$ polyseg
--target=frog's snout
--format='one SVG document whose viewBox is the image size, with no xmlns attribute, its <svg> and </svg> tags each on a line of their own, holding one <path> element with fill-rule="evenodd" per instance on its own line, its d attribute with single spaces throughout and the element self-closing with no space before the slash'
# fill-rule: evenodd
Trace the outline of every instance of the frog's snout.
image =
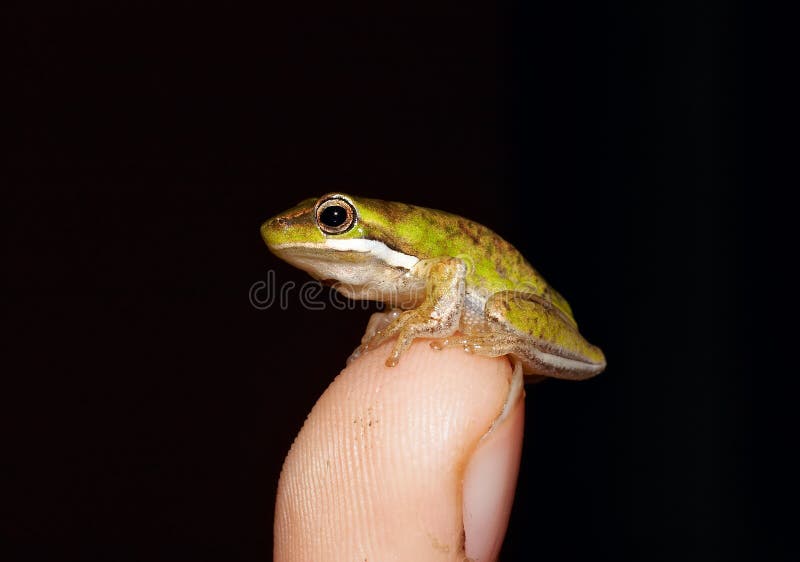
<svg viewBox="0 0 800 562">
<path fill-rule="evenodd" d="M 260 229 L 262 237 L 267 245 L 273 245 L 276 241 L 276 237 L 288 227 L 288 220 L 284 217 L 273 217 L 262 224 Z"/>
</svg>

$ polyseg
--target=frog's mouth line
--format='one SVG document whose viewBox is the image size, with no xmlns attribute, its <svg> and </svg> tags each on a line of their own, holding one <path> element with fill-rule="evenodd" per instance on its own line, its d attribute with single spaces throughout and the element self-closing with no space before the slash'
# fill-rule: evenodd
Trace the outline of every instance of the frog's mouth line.
<svg viewBox="0 0 800 562">
<path fill-rule="evenodd" d="M 392 267 L 397 267 L 409 270 L 418 262 L 419 258 L 392 249 L 382 242 L 363 238 L 353 238 L 349 239 L 329 239 L 322 242 L 291 242 L 273 246 L 272 250 L 278 252 L 307 249 L 318 254 L 321 252 L 354 252 L 368 254 L 372 257 L 383 262 Z"/>
</svg>

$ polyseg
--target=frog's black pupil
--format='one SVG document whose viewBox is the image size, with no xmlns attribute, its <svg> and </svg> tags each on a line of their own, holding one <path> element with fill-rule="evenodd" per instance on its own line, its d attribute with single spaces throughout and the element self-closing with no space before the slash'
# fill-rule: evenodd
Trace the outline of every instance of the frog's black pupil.
<svg viewBox="0 0 800 562">
<path fill-rule="evenodd" d="M 347 218 L 347 213 L 345 208 L 337 205 L 331 205 L 322 210 L 320 214 L 320 221 L 327 226 L 335 228 L 343 224 Z"/>
</svg>

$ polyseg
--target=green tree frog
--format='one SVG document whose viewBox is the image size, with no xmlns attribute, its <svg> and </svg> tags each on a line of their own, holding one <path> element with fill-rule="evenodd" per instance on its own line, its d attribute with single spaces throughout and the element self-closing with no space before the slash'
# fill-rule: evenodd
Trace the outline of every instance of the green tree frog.
<svg viewBox="0 0 800 562">
<path fill-rule="evenodd" d="M 389 312 L 374 314 L 354 358 L 391 339 L 397 338 L 385 365 L 394 366 L 415 338 L 431 338 L 434 349 L 459 345 L 469 352 L 490 356 L 511 356 L 527 376 L 582 380 L 598 374 L 607 366 L 603 353 L 580 335 L 569 304 L 556 292 L 510 243 L 480 224 L 446 212 L 401 203 L 356 197 L 339 192 L 305 200 L 262 224 L 260 232 L 269 249 L 280 258 L 301 269 L 350 298 L 380 301 L 389 305 Z"/>
</svg>

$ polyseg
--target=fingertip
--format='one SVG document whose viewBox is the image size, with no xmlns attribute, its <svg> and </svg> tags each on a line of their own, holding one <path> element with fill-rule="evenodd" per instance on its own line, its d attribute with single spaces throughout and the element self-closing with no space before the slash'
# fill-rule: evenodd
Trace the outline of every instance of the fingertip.
<svg viewBox="0 0 800 562">
<path fill-rule="evenodd" d="M 500 550 L 516 475 L 497 479 L 490 474 L 502 468 L 490 458 L 496 454 L 506 459 L 503 472 L 516 463 L 502 444 L 515 429 L 521 407 L 507 408 L 512 378 L 508 360 L 464 354 L 459 348 L 434 351 L 424 342 L 415 342 L 394 368 L 383 366 L 391 346 L 384 345 L 352 361 L 318 401 L 292 447 L 281 474 L 276 505 L 275 561 L 305 560 L 382 559 L 432 560 L 463 553 L 465 534 L 468 546 L 481 556 Z M 469 483 L 489 478 L 492 484 L 476 488 Z M 476 512 L 486 509 L 495 515 L 485 518 Z M 463 509 L 470 508 L 470 528 Z"/>
</svg>

